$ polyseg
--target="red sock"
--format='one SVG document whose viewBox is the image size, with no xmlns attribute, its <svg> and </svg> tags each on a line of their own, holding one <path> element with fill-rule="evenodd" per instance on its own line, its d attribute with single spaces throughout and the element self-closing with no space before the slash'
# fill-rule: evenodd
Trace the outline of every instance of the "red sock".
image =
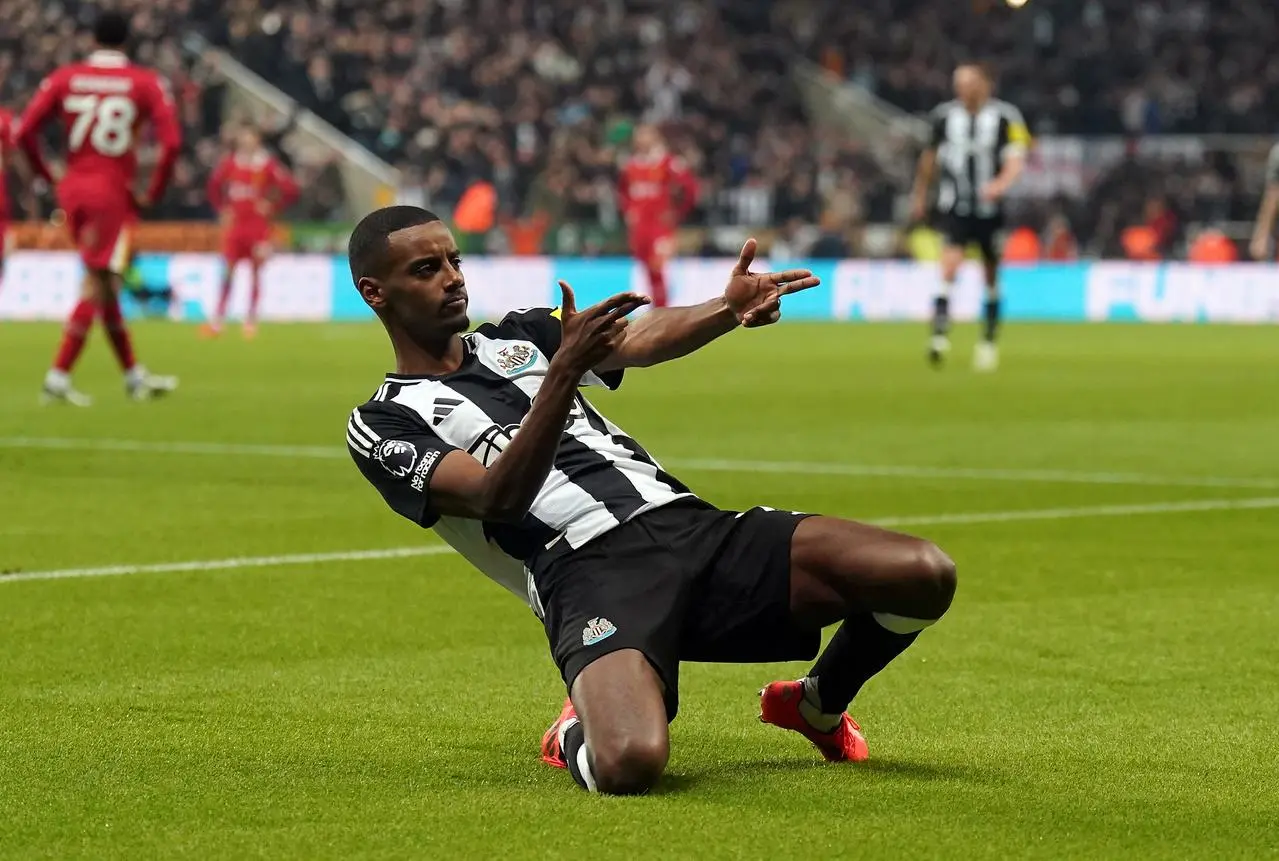
<svg viewBox="0 0 1279 861">
<path fill-rule="evenodd" d="M 102 308 L 102 319 L 113 349 L 122 368 L 126 372 L 132 369 L 136 363 L 129 333 L 125 325 L 120 308 L 118 297 L 113 296 Z"/>
<path fill-rule="evenodd" d="M 97 304 L 92 299 L 81 299 L 74 307 L 67 321 L 62 340 L 54 361 L 54 368 L 65 373 L 72 370 L 82 351 L 97 311 Z"/>
<path fill-rule="evenodd" d="M 667 307 L 667 286 L 665 268 L 661 262 L 652 262 L 647 265 L 647 271 L 653 307 Z"/>
<path fill-rule="evenodd" d="M 228 265 L 216 308 L 215 316 L 212 322 L 216 326 L 220 326 L 225 319 L 232 285 L 233 266 Z"/>
<path fill-rule="evenodd" d="M 257 321 L 261 279 L 259 267 L 255 266 L 251 270 L 251 289 L 249 306 L 246 318 L 246 322 L 252 325 Z"/>
</svg>

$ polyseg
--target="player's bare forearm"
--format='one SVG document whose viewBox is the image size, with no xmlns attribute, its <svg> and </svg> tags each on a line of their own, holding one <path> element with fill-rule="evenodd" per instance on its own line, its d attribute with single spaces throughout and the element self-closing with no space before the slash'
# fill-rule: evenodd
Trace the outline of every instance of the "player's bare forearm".
<svg viewBox="0 0 1279 861">
<path fill-rule="evenodd" d="M 567 368 L 557 367 L 553 361 L 530 410 L 510 443 L 487 469 L 465 452 L 452 452 L 442 461 L 431 480 L 432 507 L 439 514 L 465 517 L 492 522 L 517 522 L 525 516 L 552 469 L 563 431 L 574 402 L 579 380 Z"/>
<path fill-rule="evenodd" d="M 706 302 L 693 306 L 653 309 L 630 325 L 623 343 L 597 370 L 604 371 L 633 367 L 647 367 L 680 358 L 694 352 L 739 326 L 737 318 L 723 296 Z"/>
<path fill-rule="evenodd" d="M 33 139 L 21 139 L 17 140 L 18 150 L 22 152 L 31 171 L 37 176 L 52 184 L 56 184 L 57 180 L 51 170 L 40 149 L 38 141 Z"/>
<path fill-rule="evenodd" d="M 1026 161 L 1024 155 L 1012 155 L 1007 158 L 1003 167 L 994 181 L 1002 191 L 1006 191 L 1013 186 L 1025 170 Z"/>
<path fill-rule="evenodd" d="M 932 182 L 936 165 L 937 153 L 936 149 L 928 149 L 921 153 L 917 166 L 916 176 L 913 190 L 913 194 L 916 200 L 925 199 Z"/>
</svg>

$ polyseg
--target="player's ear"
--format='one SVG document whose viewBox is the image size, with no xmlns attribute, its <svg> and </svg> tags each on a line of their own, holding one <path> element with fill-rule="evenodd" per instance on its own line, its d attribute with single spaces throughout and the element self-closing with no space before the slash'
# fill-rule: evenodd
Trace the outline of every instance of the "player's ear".
<svg viewBox="0 0 1279 861">
<path fill-rule="evenodd" d="M 371 308 L 378 309 L 385 306 L 385 295 L 381 283 L 376 279 L 368 277 L 361 277 L 357 282 L 356 287 L 364 300 Z"/>
</svg>

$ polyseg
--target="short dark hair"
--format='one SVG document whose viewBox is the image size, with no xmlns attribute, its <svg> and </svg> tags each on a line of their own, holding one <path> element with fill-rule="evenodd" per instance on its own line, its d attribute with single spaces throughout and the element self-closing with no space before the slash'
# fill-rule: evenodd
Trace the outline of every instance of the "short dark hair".
<svg viewBox="0 0 1279 861">
<path fill-rule="evenodd" d="M 996 72 L 992 63 L 986 60 L 980 59 L 970 59 L 958 64 L 956 68 L 973 68 L 978 72 L 989 82 L 993 83 L 996 79 Z"/>
<path fill-rule="evenodd" d="M 126 16 L 120 12 L 110 11 L 104 11 L 96 18 L 93 31 L 95 42 L 105 48 L 121 48 L 125 46 L 129 37 L 129 22 Z"/>
<path fill-rule="evenodd" d="M 348 258 L 353 280 L 357 283 L 363 277 L 375 277 L 383 274 L 385 262 L 382 258 L 387 246 L 389 236 L 397 231 L 411 227 L 441 221 L 437 215 L 425 209 L 413 206 L 397 205 L 376 210 L 364 217 L 353 230 L 348 244 Z"/>
</svg>

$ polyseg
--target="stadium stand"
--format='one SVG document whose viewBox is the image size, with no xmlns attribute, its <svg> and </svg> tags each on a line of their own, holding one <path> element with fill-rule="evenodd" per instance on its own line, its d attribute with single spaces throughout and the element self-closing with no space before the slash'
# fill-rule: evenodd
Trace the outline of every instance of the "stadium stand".
<svg viewBox="0 0 1279 861">
<path fill-rule="evenodd" d="M 616 246 L 618 227 L 613 178 L 619 154 L 635 121 L 658 121 L 698 177 L 703 196 L 693 221 L 704 228 L 773 225 L 785 250 L 802 250 L 832 230 L 858 245 L 856 225 L 901 221 L 902 174 L 847 136 L 818 130 L 806 120 L 789 73 L 796 57 L 807 55 L 836 79 L 860 86 L 906 111 L 919 114 L 948 97 L 950 70 L 965 57 L 1000 57 L 1001 94 L 1020 106 L 1039 135 L 1266 134 L 1279 114 L 1279 22 L 1263 0 L 1144 0 L 1038 0 L 1016 12 L 993 0 L 867 0 L 852 7 L 834 0 L 718 0 L 391 0 L 375 8 L 361 0 L 125 0 L 137 23 L 136 57 L 171 77 L 188 136 L 170 193 L 155 214 L 165 219 L 206 219 L 203 183 L 218 155 L 225 116 L 220 77 L 181 38 L 196 31 L 401 172 L 403 198 L 449 212 L 478 179 L 493 184 L 499 221 L 516 226 L 535 218 L 551 227 L 542 248 L 588 252 Z M 1099 159 L 1083 194 L 1069 199 L 1046 194 L 1021 208 L 1021 218 L 1038 227 L 1066 214 L 1089 250 L 1119 252 L 1121 228 L 1142 218 L 1152 196 L 1160 194 L 1180 223 L 1242 220 L 1256 204 L 1256 166 L 1201 144 Z M 44 72 L 88 49 L 86 29 L 96 4 L 82 0 L 43 3 L 0 0 L 8 26 L 0 40 L 0 99 L 18 110 Z M 306 195 L 291 214 L 302 221 L 348 218 L 329 163 L 296 164 Z M 285 124 L 267 133 L 286 160 L 291 152 Z"/>
<path fill-rule="evenodd" d="M 1023 9 L 1008 9 L 993 0 L 942 3 L 937 0 L 867 0 L 852 7 L 837 0 L 804 0 L 776 5 L 771 24 L 791 39 L 778 50 L 798 50 L 901 107 L 920 112 L 949 97 L 949 70 L 962 59 L 999 59 L 1003 95 L 1020 107 L 1040 134 L 1268 134 L 1274 131 L 1274 117 L 1279 115 L 1279 57 L 1269 48 L 1279 36 L 1279 18 L 1268 0 L 1035 0 Z"/>
</svg>

